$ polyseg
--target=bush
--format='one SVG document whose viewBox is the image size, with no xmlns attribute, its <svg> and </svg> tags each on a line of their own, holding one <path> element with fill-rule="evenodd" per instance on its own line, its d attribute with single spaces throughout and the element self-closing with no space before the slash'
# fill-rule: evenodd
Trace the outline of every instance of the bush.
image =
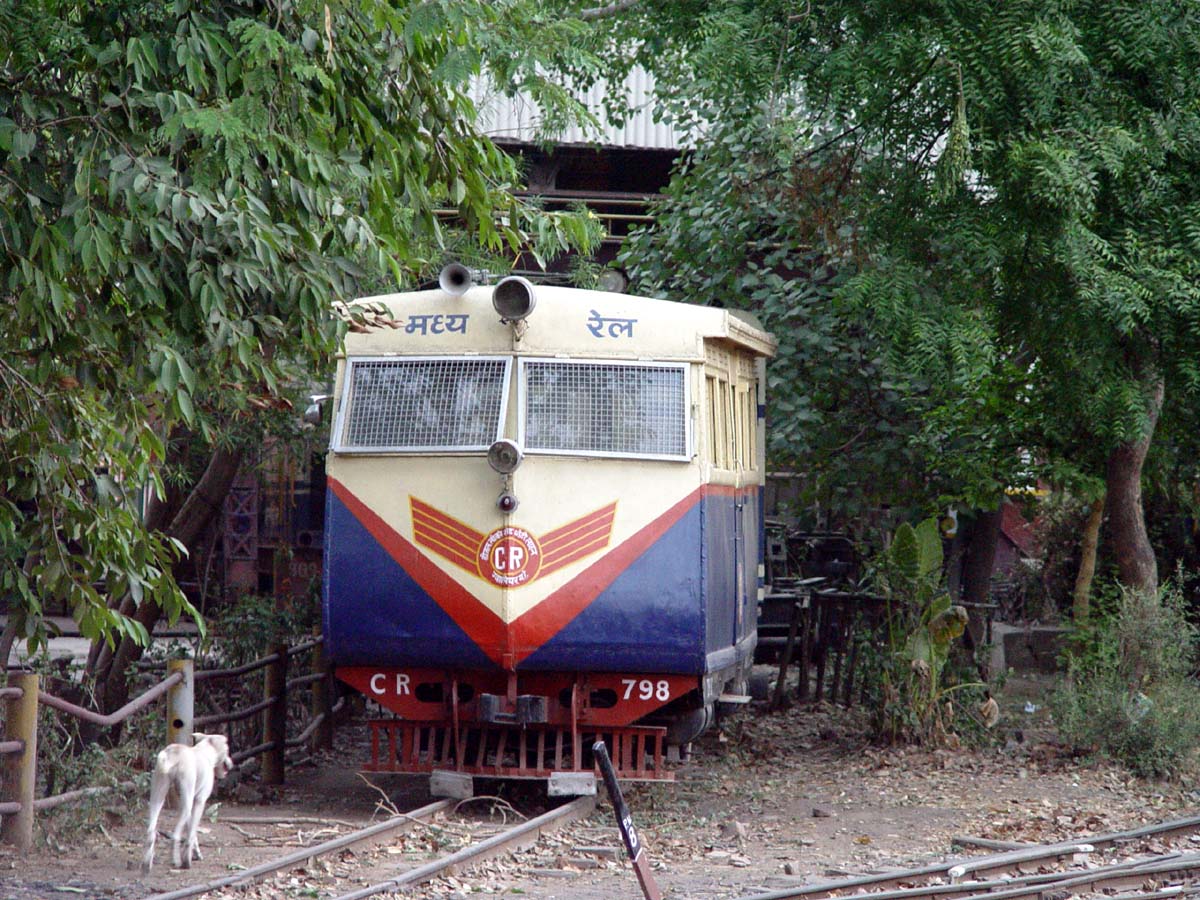
<svg viewBox="0 0 1200 900">
<path fill-rule="evenodd" d="M 210 644 L 217 649 L 221 665 L 230 667 L 243 664 L 265 656 L 276 641 L 295 642 L 310 637 L 312 628 L 319 616 L 319 606 L 315 598 L 293 601 L 281 606 L 275 598 L 255 595 L 245 595 L 209 619 Z"/>
<path fill-rule="evenodd" d="M 1097 618 L 1068 654 L 1066 679 L 1052 697 L 1051 706 L 1061 738 L 1076 749 L 1110 756 L 1137 774 L 1149 777 L 1177 776 L 1190 766 L 1200 734 L 1200 690 L 1191 677 L 1198 650 L 1198 632 L 1186 617 L 1183 599 L 1177 588 L 1168 585 L 1156 598 L 1124 590 L 1115 610 Z"/>
<path fill-rule="evenodd" d="M 942 544 L 935 519 L 927 519 L 914 527 L 906 523 L 899 526 L 888 548 L 873 561 L 868 574 L 875 589 L 886 599 L 881 652 L 864 654 L 864 681 L 873 709 L 872 725 L 876 738 L 890 743 L 909 742 L 930 745 L 958 743 L 957 726 L 971 720 L 957 715 L 956 701 L 978 701 L 983 692 L 983 685 L 962 682 L 953 668 L 951 650 L 963 635 L 968 618 L 965 608 L 954 605 L 944 583 Z"/>
</svg>

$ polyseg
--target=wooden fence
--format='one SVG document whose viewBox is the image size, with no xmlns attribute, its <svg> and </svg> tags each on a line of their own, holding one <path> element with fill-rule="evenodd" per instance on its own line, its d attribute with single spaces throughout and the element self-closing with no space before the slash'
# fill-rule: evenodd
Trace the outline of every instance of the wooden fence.
<svg viewBox="0 0 1200 900">
<path fill-rule="evenodd" d="M 0 734 L 0 762 L 4 776 L 0 782 L 0 841 L 25 850 L 32 845 L 35 813 L 118 788 L 133 788 L 133 781 L 113 787 L 92 787 L 35 799 L 37 779 L 37 728 L 39 704 L 103 728 L 122 723 L 166 694 L 168 742 L 191 743 L 190 733 L 262 716 L 262 742 L 232 754 L 236 766 L 257 755 L 264 784 L 283 784 L 287 750 L 309 744 L 313 750 L 332 747 L 333 719 L 341 704 L 333 705 L 333 675 L 324 658 L 322 636 L 296 645 L 277 644 L 267 656 L 233 669 L 195 669 L 192 659 L 169 660 L 165 678 L 112 714 L 99 714 L 39 689 L 39 675 L 26 672 L 9 675 L 7 687 L 0 687 L 0 702 L 4 702 L 4 717 Z M 196 685 L 220 679 L 241 678 L 259 670 L 263 670 L 263 700 L 243 708 L 198 717 L 194 715 Z M 287 738 L 288 704 L 295 691 L 306 686 L 310 693 L 310 713 L 305 727 L 293 737 Z M 308 673 L 288 678 L 289 661 L 303 654 L 312 654 Z"/>
</svg>

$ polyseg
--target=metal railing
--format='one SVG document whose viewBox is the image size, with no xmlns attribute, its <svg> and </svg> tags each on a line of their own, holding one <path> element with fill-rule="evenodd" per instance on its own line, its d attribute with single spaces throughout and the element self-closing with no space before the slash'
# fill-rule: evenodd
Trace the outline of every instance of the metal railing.
<svg viewBox="0 0 1200 900">
<path fill-rule="evenodd" d="M 0 842 L 13 844 L 23 851 L 33 845 L 34 813 L 117 789 L 135 787 L 132 781 L 115 786 L 87 787 L 44 798 L 34 798 L 37 777 L 37 724 L 39 703 L 85 722 L 106 728 L 122 723 L 166 694 L 168 742 L 190 743 L 192 731 L 249 719 L 258 713 L 263 715 L 263 741 L 231 755 L 237 766 L 257 755 L 264 784 L 283 784 L 287 750 L 306 745 L 315 750 L 333 746 L 333 718 L 342 704 L 332 704 L 333 690 L 332 672 L 324 660 L 323 637 L 319 635 L 295 646 L 278 643 L 266 657 L 233 668 L 194 670 L 192 659 L 168 661 L 166 677 L 113 713 L 102 714 L 75 704 L 39 689 L 39 676 L 33 672 L 9 675 L 10 685 L 0 688 L 0 702 L 5 703 L 0 740 L 0 764 L 5 772 L 0 782 Z M 212 680 L 237 677 L 264 669 L 264 699 L 240 709 L 196 717 L 194 713 L 195 685 Z M 305 687 L 310 688 L 310 714 L 304 728 L 294 738 L 287 738 L 288 702 L 293 690 Z M 311 672 L 287 679 L 287 669 L 290 658 L 311 652 Z"/>
</svg>

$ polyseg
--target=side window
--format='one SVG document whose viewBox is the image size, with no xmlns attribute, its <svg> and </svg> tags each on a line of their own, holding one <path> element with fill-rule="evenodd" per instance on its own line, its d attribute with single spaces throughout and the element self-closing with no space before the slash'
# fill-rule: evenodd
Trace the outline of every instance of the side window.
<svg viewBox="0 0 1200 900">
<path fill-rule="evenodd" d="M 730 398 L 731 390 L 728 381 L 718 375 L 708 375 L 706 379 L 709 444 L 708 445 L 710 462 L 717 468 L 728 469 L 734 465 L 733 446 L 735 437 L 733 417 Z"/>
<path fill-rule="evenodd" d="M 745 397 L 747 413 L 746 417 L 748 441 L 748 468 L 759 469 L 759 450 L 757 444 L 758 431 L 756 393 L 753 382 L 747 386 Z"/>
<path fill-rule="evenodd" d="M 733 430 L 735 438 L 733 444 L 733 466 L 740 469 L 745 468 L 746 460 L 746 421 L 745 408 L 741 405 L 744 392 L 741 385 L 731 385 L 730 397 L 733 403 Z"/>
<path fill-rule="evenodd" d="M 740 457 L 741 466 L 746 469 L 755 469 L 757 457 L 754 438 L 756 429 L 754 404 L 752 402 L 751 385 L 742 382 L 738 387 L 739 433 L 741 438 L 740 447 Z"/>
<path fill-rule="evenodd" d="M 723 402 L 725 418 L 726 452 L 725 467 L 731 469 L 736 468 L 739 457 L 738 438 L 738 428 L 735 399 L 735 389 L 733 385 L 726 382 L 723 386 Z"/>
<path fill-rule="evenodd" d="M 708 437 L 708 451 L 707 455 L 710 462 L 715 465 L 719 465 L 719 451 L 720 441 L 718 431 L 719 417 L 717 413 L 718 407 L 718 381 L 716 377 L 711 375 L 706 377 L 706 393 L 707 415 L 706 429 Z"/>
</svg>

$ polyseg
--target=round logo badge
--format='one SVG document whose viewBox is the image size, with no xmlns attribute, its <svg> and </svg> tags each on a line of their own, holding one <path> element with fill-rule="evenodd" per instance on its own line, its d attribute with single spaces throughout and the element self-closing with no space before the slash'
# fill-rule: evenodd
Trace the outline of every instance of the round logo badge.
<svg viewBox="0 0 1200 900">
<path fill-rule="evenodd" d="M 477 561 L 480 576 L 501 586 L 514 587 L 526 584 L 533 580 L 540 567 L 542 555 L 537 539 L 524 529 L 512 526 L 506 526 L 493 531 L 485 537 L 478 550 Z"/>
</svg>

